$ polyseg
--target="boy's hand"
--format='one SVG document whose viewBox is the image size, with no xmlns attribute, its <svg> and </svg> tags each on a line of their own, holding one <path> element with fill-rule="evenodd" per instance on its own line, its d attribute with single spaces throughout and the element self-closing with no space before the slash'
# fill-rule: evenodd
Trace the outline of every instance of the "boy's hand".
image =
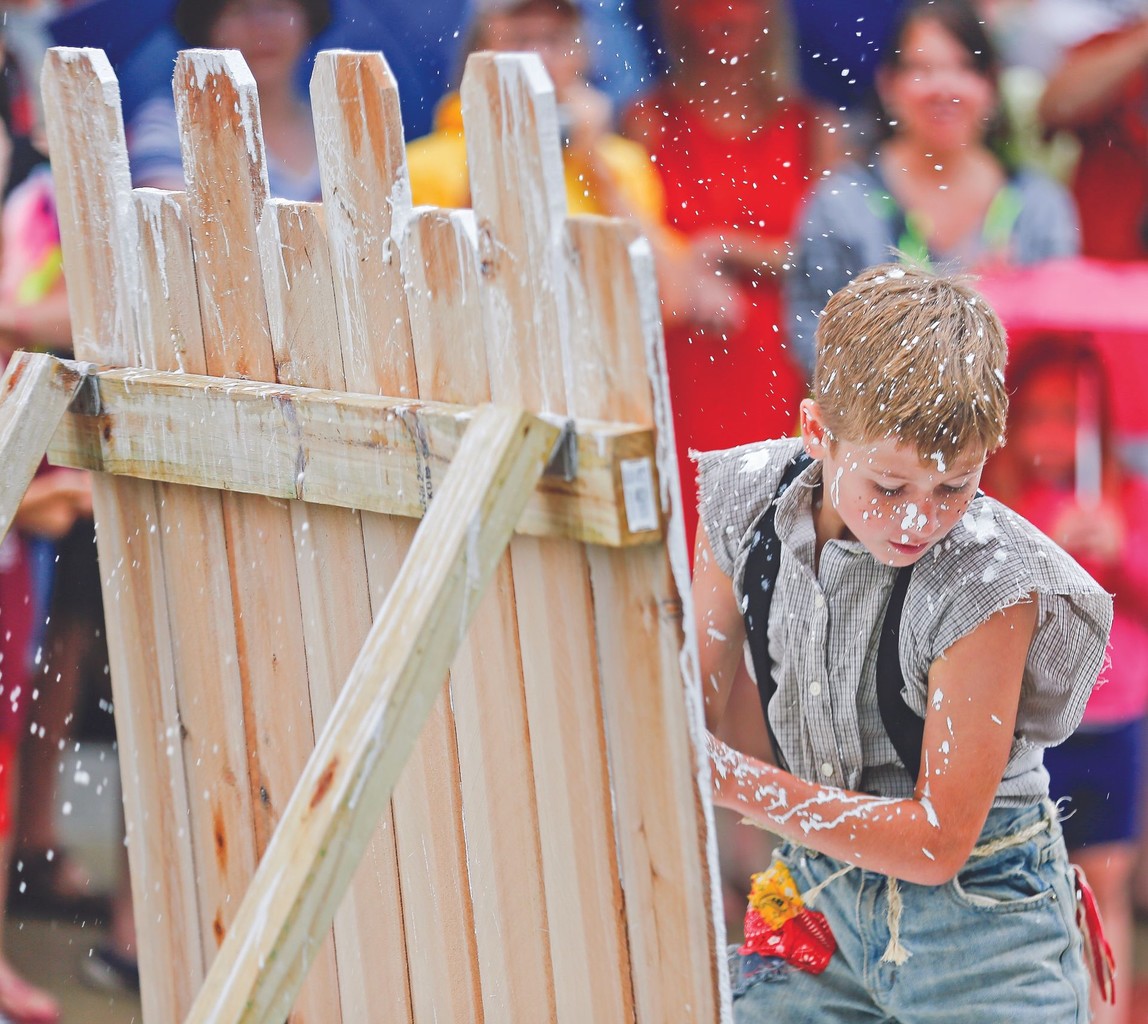
<svg viewBox="0 0 1148 1024">
<path fill-rule="evenodd" d="M 33 479 L 17 511 L 14 525 L 23 532 L 54 539 L 61 537 L 67 533 L 78 518 L 92 515 L 91 486 L 90 476 L 87 472 L 57 468 Z"/>
</svg>

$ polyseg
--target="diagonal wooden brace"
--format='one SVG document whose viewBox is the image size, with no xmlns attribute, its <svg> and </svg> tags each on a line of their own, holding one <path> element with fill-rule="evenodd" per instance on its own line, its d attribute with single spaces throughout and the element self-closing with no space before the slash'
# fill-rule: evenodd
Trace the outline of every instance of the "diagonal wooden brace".
<svg viewBox="0 0 1148 1024">
<path fill-rule="evenodd" d="M 444 680 L 452 658 L 485 587 L 542 472 L 559 434 L 558 428 L 524 412 L 486 406 L 474 418 L 363 647 L 187 1019 L 187 1024 L 279 1023 L 287 1016 L 320 936 L 324 935 Z"/>
<path fill-rule="evenodd" d="M 47 355 L 19 352 L 11 359 L 0 383 L 0 463 L 4 468 L 4 486 L 0 490 L 0 541 L 5 536 L 13 521 L 18 507 L 59 425 L 80 388 L 84 378 L 82 370 L 75 365 L 62 362 Z"/>
</svg>

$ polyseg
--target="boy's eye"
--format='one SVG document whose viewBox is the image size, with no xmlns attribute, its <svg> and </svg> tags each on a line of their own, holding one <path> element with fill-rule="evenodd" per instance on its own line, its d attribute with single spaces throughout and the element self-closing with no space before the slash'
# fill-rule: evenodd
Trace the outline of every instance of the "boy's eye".
<svg viewBox="0 0 1148 1024">
<path fill-rule="evenodd" d="M 896 486 L 898 487 L 888 488 L 877 485 L 877 488 L 880 494 L 888 498 L 894 498 L 900 495 L 904 492 L 904 485 Z"/>
<path fill-rule="evenodd" d="M 944 494 L 950 496 L 958 496 L 963 494 L 969 489 L 970 481 L 957 485 L 944 484 L 940 486 L 940 491 Z"/>
</svg>

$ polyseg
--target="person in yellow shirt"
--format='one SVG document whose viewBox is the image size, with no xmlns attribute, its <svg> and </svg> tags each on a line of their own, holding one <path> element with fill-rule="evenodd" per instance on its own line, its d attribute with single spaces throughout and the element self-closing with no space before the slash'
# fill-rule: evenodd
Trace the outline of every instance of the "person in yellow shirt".
<svg viewBox="0 0 1148 1024">
<path fill-rule="evenodd" d="M 562 143 L 568 210 L 570 214 L 588 213 L 633 218 L 651 241 L 666 307 L 673 309 L 673 297 L 683 291 L 674 285 L 689 271 L 687 245 L 666 225 L 664 189 L 644 147 L 613 133 L 610 99 L 585 80 L 590 55 L 582 35 L 583 20 L 580 0 L 477 0 L 464 51 L 537 52 L 554 84 Z M 408 144 L 407 159 L 414 204 L 457 208 L 471 205 L 460 96 L 451 92 L 439 104 L 432 133 Z"/>
</svg>

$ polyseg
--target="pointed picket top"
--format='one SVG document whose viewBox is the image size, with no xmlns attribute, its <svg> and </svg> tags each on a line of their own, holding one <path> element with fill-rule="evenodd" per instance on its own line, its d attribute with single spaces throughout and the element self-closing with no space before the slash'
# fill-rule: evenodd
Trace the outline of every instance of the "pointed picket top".
<svg viewBox="0 0 1148 1024">
<path fill-rule="evenodd" d="M 311 97 L 348 390 L 401 397 L 416 397 L 417 389 L 410 349 L 410 327 L 401 272 L 400 249 L 412 207 L 397 89 L 393 75 L 380 52 L 325 51 L 317 57 L 311 83 Z"/>
<path fill-rule="evenodd" d="M 190 183 L 203 177 L 199 162 L 206 144 L 215 139 L 223 145 L 208 148 L 218 152 L 208 170 L 221 170 L 218 160 L 231 158 L 236 175 L 249 180 L 256 223 L 269 191 L 256 82 L 240 51 L 192 49 L 181 51 L 177 59 L 173 83 L 177 118 L 184 141 L 182 149 L 186 177 Z M 240 141 L 247 158 L 237 158 L 233 146 Z"/>
<path fill-rule="evenodd" d="M 140 339 L 142 364 L 150 368 L 206 375 L 207 370 L 200 319 L 186 193 L 143 188 L 132 192 L 137 217 L 140 252 Z"/>
<path fill-rule="evenodd" d="M 461 90 L 472 200 L 478 226 L 480 265 L 485 282 L 488 345 L 495 401 L 520 401 L 529 408 L 558 413 L 565 412 L 563 354 L 566 325 L 563 242 L 566 201 L 554 89 L 537 55 L 476 53 L 468 59 Z"/>
<path fill-rule="evenodd" d="M 484 347 L 476 230 L 473 211 L 421 208 L 415 212 L 405 239 L 403 260 L 412 331 L 422 398 L 468 404 L 490 400 L 489 374 Z"/>
<path fill-rule="evenodd" d="M 219 375 L 274 381 L 274 364 L 262 277 L 258 269 L 257 227 L 268 196 L 266 163 L 255 81 L 238 51 L 185 50 L 177 58 L 173 84 L 196 259 L 208 370 Z"/>
<path fill-rule="evenodd" d="M 130 178 L 118 82 L 102 49 L 54 48 L 47 53 L 41 78 L 56 193 L 76 357 L 122 366 L 136 363 L 138 355 L 134 317 L 134 297 L 137 291 L 135 219 L 130 200 Z"/>
<path fill-rule="evenodd" d="M 334 344 L 335 303 L 322 206 L 317 203 L 305 203 L 272 198 L 265 207 L 258 230 L 262 253 L 262 264 L 278 381 L 287 384 L 342 390 L 345 385 L 341 360 Z"/>
</svg>

